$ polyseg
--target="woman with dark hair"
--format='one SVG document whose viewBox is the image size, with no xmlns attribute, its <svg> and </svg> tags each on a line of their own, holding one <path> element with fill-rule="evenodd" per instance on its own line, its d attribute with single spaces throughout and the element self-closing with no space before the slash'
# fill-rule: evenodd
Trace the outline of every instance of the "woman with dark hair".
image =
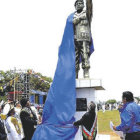
<svg viewBox="0 0 140 140">
<path fill-rule="evenodd" d="M 123 131 L 124 134 L 126 134 L 125 140 L 140 140 L 140 106 L 135 103 L 134 100 L 133 93 L 129 91 L 125 91 L 122 96 L 123 106 L 118 110 L 120 111 L 121 123 L 120 125 L 116 127 L 114 125 L 114 130 L 119 131 Z"/>
</svg>

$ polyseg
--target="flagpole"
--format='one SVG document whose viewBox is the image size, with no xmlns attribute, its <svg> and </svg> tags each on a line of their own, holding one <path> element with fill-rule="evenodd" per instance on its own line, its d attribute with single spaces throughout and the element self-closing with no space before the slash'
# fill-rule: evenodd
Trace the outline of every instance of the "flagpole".
<svg viewBox="0 0 140 140">
<path fill-rule="evenodd" d="M 14 102 L 15 100 L 15 76 L 16 68 L 14 68 Z"/>
</svg>

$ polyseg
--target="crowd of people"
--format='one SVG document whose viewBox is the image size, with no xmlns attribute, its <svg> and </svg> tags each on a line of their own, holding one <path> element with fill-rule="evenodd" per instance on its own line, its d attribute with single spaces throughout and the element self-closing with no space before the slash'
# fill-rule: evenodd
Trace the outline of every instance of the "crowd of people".
<svg viewBox="0 0 140 140">
<path fill-rule="evenodd" d="M 7 102 L 1 101 L 0 106 L 0 140 L 31 140 L 37 125 L 42 123 L 42 112 L 38 111 L 35 107 L 36 106 L 31 105 L 28 99 L 24 98 L 25 99 L 21 99 L 20 102 L 18 102 L 14 103 L 13 101 L 9 101 Z M 87 109 L 88 109 L 87 113 L 83 115 L 83 117 L 79 120 L 73 123 L 74 126 L 77 127 L 80 125 L 82 125 L 83 133 L 83 139 L 85 140 L 90 137 L 95 139 L 97 131 L 97 120 L 95 110 L 96 106 L 95 103 L 91 102 L 90 104 L 89 102 Z M 93 131 L 91 134 L 91 130 L 95 130 L 93 134 Z M 88 131 L 89 133 L 90 134 L 86 135 Z M 86 133 L 83 132 L 87 131 L 86 132 Z"/>
<path fill-rule="evenodd" d="M 31 140 L 37 125 L 42 123 L 42 113 L 37 110 L 33 105 L 31 105 L 28 99 L 25 98 L 20 100 L 21 101 L 15 103 L 11 101 L 9 101 L 6 103 L 3 101 L 0 102 L 0 140 Z M 140 140 L 140 106 L 134 102 L 134 100 L 133 93 L 132 93 L 128 91 L 122 93 L 122 100 L 123 104 L 119 106 L 120 117 L 121 119 L 121 124 L 117 126 L 113 126 L 114 131 L 122 131 L 125 137 L 121 139 L 130 140 Z M 80 125 L 82 126 L 82 130 L 83 140 L 95 140 L 97 131 L 97 123 L 96 106 L 94 102 L 90 102 L 87 108 L 89 110 L 82 116 L 83 117 L 72 124 L 76 127 Z"/>
<path fill-rule="evenodd" d="M 31 105 L 29 100 L 25 98 L 24 98 L 20 100 L 20 102 L 6 101 L 8 102 L 1 101 L 0 104 L 0 140 L 31 140 L 32 137 L 36 128 L 36 126 L 42 122 L 42 112 L 40 112 L 32 105 Z"/>
</svg>

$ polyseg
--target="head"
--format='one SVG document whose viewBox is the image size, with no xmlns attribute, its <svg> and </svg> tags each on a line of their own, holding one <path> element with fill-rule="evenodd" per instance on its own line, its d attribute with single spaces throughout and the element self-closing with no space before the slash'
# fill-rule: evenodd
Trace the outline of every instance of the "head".
<svg viewBox="0 0 140 140">
<path fill-rule="evenodd" d="M 92 101 L 88 104 L 87 108 L 89 112 L 90 111 L 94 112 L 96 107 L 95 103 Z"/>
<path fill-rule="evenodd" d="M 77 12 L 81 12 L 83 10 L 84 6 L 84 1 L 82 0 L 76 0 L 75 3 L 75 8 Z"/>
<path fill-rule="evenodd" d="M 134 101 L 133 93 L 129 91 L 126 91 L 121 94 L 123 94 L 122 97 L 123 104 L 125 104 L 125 103 Z"/>
<path fill-rule="evenodd" d="M 30 107 L 30 103 L 28 99 L 24 98 L 20 100 L 20 105 L 21 103 L 22 108 L 25 107 Z"/>
<path fill-rule="evenodd" d="M 21 106 L 19 102 L 16 102 L 15 105 L 15 107 L 20 108 Z"/>
<path fill-rule="evenodd" d="M 15 109 L 13 108 L 11 108 L 8 113 L 7 116 L 13 116 L 15 113 Z"/>
</svg>

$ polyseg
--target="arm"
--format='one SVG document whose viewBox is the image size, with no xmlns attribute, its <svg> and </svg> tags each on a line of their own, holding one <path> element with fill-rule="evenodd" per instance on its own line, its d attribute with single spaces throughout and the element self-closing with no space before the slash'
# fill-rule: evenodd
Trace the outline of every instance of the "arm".
<svg viewBox="0 0 140 140">
<path fill-rule="evenodd" d="M 131 127 L 133 123 L 133 115 L 131 111 L 129 110 L 124 110 L 124 111 L 121 117 L 121 121 L 122 121 L 120 125 L 116 127 L 116 130 L 119 131 L 128 131 Z"/>
<path fill-rule="evenodd" d="M 85 120 L 85 116 L 86 115 L 82 116 L 83 117 L 79 120 L 75 122 L 74 123 L 75 126 L 83 125 L 83 124 Z"/>
<path fill-rule="evenodd" d="M 86 13 L 82 14 L 79 16 L 74 17 L 73 20 L 73 24 L 77 25 L 75 24 L 77 24 L 82 20 L 86 19 Z"/>
<path fill-rule="evenodd" d="M 87 18 L 89 22 L 89 25 L 91 25 L 92 17 L 92 13 L 93 5 L 92 7 L 93 3 L 92 5 L 92 0 L 86 0 L 86 12 Z"/>
<path fill-rule="evenodd" d="M 20 115 L 20 117 L 22 121 L 26 121 L 26 123 L 29 123 L 30 126 L 30 124 L 37 125 L 37 121 L 33 119 L 34 118 L 30 116 L 24 111 L 22 111 Z"/>
</svg>

